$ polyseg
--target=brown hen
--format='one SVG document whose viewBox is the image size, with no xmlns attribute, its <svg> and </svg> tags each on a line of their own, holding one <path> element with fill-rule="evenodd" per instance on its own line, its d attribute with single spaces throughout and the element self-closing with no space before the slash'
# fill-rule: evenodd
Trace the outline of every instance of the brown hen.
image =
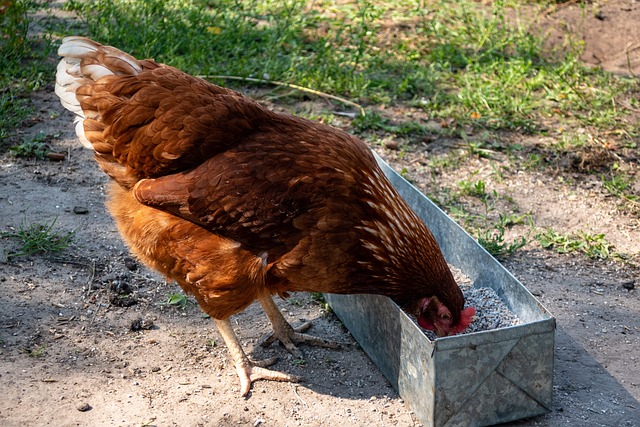
<svg viewBox="0 0 640 427">
<path fill-rule="evenodd" d="M 127 245 L 142 262 L 180 284 L 216 322 L 234 360 L 243 396 L 249 392 L 251 382 L 259 379 L 298 380 L 292 376 L 263 368 L 245 357 L 228 319 L 258 299 L 274 326 L 274 336 L 294 355 L 301 356 L 295 345 L 304 341 L 329 347 L 333 343 L 299 333 L 288 324 L 271 299 L 274 293 L 286 298 L 288 292 L 365 293 L 386 295 L 418 318 L 419 324 L 444 336 L 466 329 L 476 310 L 464 307 L 464 299 L 431 233 L 388 182 L 365 143 L 340 130 L 291 115 L 275 113 L 239 93 L 209 83 L 152 60 L 138 60 L 118 50 L 81 37 L 67 37 L 62 42 L 55 90 L 65 107 L 76 114 L 76 132 L 83 145 L 94 150 L 97 163 L 113 180 L 106 203 Z"/>
</svg>

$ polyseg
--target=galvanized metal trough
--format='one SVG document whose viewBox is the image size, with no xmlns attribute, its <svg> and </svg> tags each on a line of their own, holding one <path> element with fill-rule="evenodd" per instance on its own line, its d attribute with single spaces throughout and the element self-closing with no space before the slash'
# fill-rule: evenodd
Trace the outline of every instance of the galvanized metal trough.
<svg viewBox="0 0 640 427">
<path fill-rule="evenodd" d="M 491 287 L 515 314 L 522 320 L 523 324 L 506 328 L 429 340 L 408 316 L 389 298 L 373 295 L 325 295 L 327 301 L 361 346 L 390 382 L 425 427 L 485 426 L 542 414 L 551 411 L 555 318 L 528 292 L 526 288 L 459 226 L 426 197 L 378 158 L 378 162 L 393 185 L 433 232 L 448 262 L 460 269 L 471 279 L 474 287 Z"/>
</svg>

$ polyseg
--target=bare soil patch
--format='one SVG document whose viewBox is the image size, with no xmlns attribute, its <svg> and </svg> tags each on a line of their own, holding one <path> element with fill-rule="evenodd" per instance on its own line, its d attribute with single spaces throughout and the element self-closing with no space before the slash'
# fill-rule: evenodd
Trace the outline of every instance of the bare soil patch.
<svg viewBox="0 0 640 427">
<path fill-rule="evenodd" d="M 555 7 L 551 7 L 539 17 L 539 25 L 545 30 L 550 46 L 562 49 L 576 43 L 584 43 L 584 49 L 580 59 L 585 63 L 616 73 L 636 76 L 640 75 L 640 3 L 634 0 L 614 0 L 597 2 L 564 2 Z"/>
</svg>

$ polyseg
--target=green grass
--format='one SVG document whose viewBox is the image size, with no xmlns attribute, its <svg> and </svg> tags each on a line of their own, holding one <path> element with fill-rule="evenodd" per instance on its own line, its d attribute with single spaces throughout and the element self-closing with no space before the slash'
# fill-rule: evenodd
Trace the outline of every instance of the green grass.
<svg viewBox="0 0 640 427">
<path fill-rule="evenodd" d="M 26 37 L 29 26 L 28 12 L 32 11 L 41 6 L 36 1 L 16 0 L 0 14 L 0 149 L 4 146 L 3 142 L 11 137 L 17 127 L 33 114 L 34 109 L 29 100 L 29 94 L 33 91 L 37 90 L 53 80 L 54 68 L 51 63 L 46 62 L 46 57 L 54 51 L 48 36 L 33 38 Z"/>
<path fill-rule="evenodd" d="M 630 174 L 629 171 L 620 170 L 618 164 L 614 164 L 611 169 L 607 177 L 604 175 L 601 177 L 604 188 L 611 194 L 637 207 L 640 201 L 640 196 L 633 193 L 635 191 L 633 187 L 635 176 Z"/>
<path fill-rule="evenodd" d="M 505 227 L 498 223 L 493 229 L 480 230 L 477 234 L 477 240 L 480 245 L 492 255 L 497 258 L 505 257 L 524 247 L 527 243 L 526 237 L 522 236 L 509 242 L 505 241 Z"/>
<path fill-rule="evenodd" d="M 507 256 L 522 248 L 528 243 L 533 225 L 531 213 L 520 214 L 518 207 L 510 197 L 500 194 L 495 190 L 489 190 L 487 181 L 480 179 L 476 180 L 464 179 L 457 182 L 455 190 L 443 189 L 437 194 L 429 196 L 455 219 L 491 254 L 495 257 L 500 258 Z M 524 226 L 527 231 L 525 235 L 510 240 L 506 239 L 506 231 L 515 226 Z M 472 178 L 477 175 L 479 171 L 471 173 Z"/>
<path fill-rule="evenodd" d="M 173 293 L 168 295 L 166 300 L 159 304 L 166 306 L 172 306 L 184 309 L 188 305 L 193 303 L 185 294 L 179 292 Z"/>
<path fill-rule="evenodd" d="M 69 7 L 81 14 L 91 35 L 102 42 L 121 47 L 139 57 L 152 57 L 159 61 L 169 63 L 193 74 L 206 75 L 227 75 L 279 80 L 356 97 L 362 94 L 368 83 L 365 73 L 371 63 L 378 61 L 368 50 L 374 34 L 374 21 L 378 13 L 372 2 L 360 2 L 339 9 L 340 19 L 329 19 L 316 9 L 308 8 L 305 1 L 186 1 L 182 0 L 116 1 L 86 1 L 71 1 Z"/>
<path fill-rule="evenodd" d="M 30 139 L 25 139 L 21 144 L 15 145 L 9 148 L 9 153 L 15 157 L 34 157 L 42 160 L 49 151 L 47 143 L 52 137 L 42 132 L 37 135 Z"/>
<path fill-rule="evenodd" d="M 384 117 L 379 113 L 375 111 L 372 111 L 366 114 L 356 117 L 352 123 L 352 125 L 355 131 L 361 133 L 368 131 L 382 131 L 393 134 L 399 137 L 415 137 L 435 132 L 435 129 L 430 129 L 424 125 L 415 121 L 408 121 L 401 123 L 392 123 L 389 119 Z"/>
<path fill-rule="evenodd" d="M 42 344 L 44 345 L 37 345 L 31 348 L 23 348 L 24 353 L 33 358 L 40 358 L 45 356 L 46 352 L 46 345 Z"/>
<path fill-rule="evenodd" d="M 488 195 L 486 191 L 486 184 L 484 180 L 479 180 L 474 182 L 465 179 L 458 182 L 457 184 L 461 194 L 471 196 L 477 197 L 481 199 L 485 199 Z"/>
<path fill-rule="evenodd" d="M 546 229 L 536 235 L 536 239 L 544 249 L 553 249 L 559 253 L 564 254 L 575 252 L 581 252 L 590 258 L 595 259 L 608 259 L 617 254 L 613 251 L 613 247 L 605 238 L 605 234 L 593 234 L 582 231 L 576 233 L 564 234 L 559 233 L 552 229 Z"/>
<path fill-rule="evenodd" d="M 6 254 L 7 258 L 13 258 L 40 253 L 47 254 L 60 252 L 67 248 L 72 242 L 75 231 L 68 232 L 58 231 L 54 229 L 57 218 L 55 218 L 49 223 L 42 224 L 37 223 L 28 224 L 24 223 L 15 231 L 0 233 L 0 237 L 10 238 L 20 241 L 21 247 L 15 252 Z"/>
<path fill-rule="evenodd" d="M 527 25 L 513 26 L 505 16 L 520 14 L 520 2 L 495 1 L 491 6 L 467 0 L 413 2 L 405 0 L 372 1 L 358 0 L 347 2 L 279 0 L 228 1 L 224 0 L 70 0 L 64 6 L 80 15 L 84 26 L 50 26 L 55 35 L 81 34 L 118 47 L 138 57 L 151 57 L 197 75 L 216 76 L 227 75 L 289 82 L 345 97 L 370 105 L 384 103 L 405 102 L 428 113 L 432 119 L 446 121 L 448 133 L 465 126 L 494 130 L 510 129 L 531 132 L 548 132 L 547 122 L 562 120 L 564 127 L 591 126 L 599 132 L 621 131 L 629 142 L 638 135 L 637 128 L 628 118 L 626 109 L 616 108 L 616 100 L 625 100 L 633 107 L 640 85 L 637 79 L 627 78 L 585 67 L 579 63 L 579 46 L 551 60 L 541 39 L 530 32 Z M 3 87 L 12 87 L 0 100 L 0 135 L 5 135 L 31 113 L 30 107 L 22 94 L 37 88 L 52 78 L 52 67 L 41 60 L 52 51 L 47 36 L 31 40 L 26 37 L 26 12 L 41 4 L 22 0 L 5 17 L 7 43 L 1 46 L 9 53 L 3 61 Z M 404 138 L 439 132 L 418 122 L 390 123 L 386 118 L 374 118 L 354 125 L 356 131 L 379 129 Z"/>
<path fill-rule="evenodd" d="M 494 2 L 488 13 L 482 4 L 464 0 L 433 0 L 422 3 L 405 1 L 353 1 L 337 5 L 332 2 L 276 1 L 189 1 L 183 0 L 115 1 L 97 0 L 80 2 L 76 0 L 68 4 L 84 18 L 90 35 L 103 42 L 117 46 L 141 57 L 153 57 L 195 74 L 247 76 L 285 81 L 371 103 L 405 100 L 425 110 L 435 118 L 453 119 L 455 127 L 464 124 L 490 129 L 517 129 L 532 132 L 544 131 L 539 121 L 563 112 L 570 112 L 569 124 L 589 125 L 608 130 L 621 127 L 636 134 L 633 124 L 624 122 L 624 111 L 615 108 L 615 98 L 630 99 L 639 88 L 638 81 L 587 68 L 578 62 L 579 50 L 571 51 L 559 60 L 548 60 L 542 40 L 523 27 L 513 27 L 505 17 L 509 6 L 518 11 L 518 3 Z M 393 132 L 424 132 L 414 124 L 407 129 L 387 129 Z M 390 28 L 389 19 L 394 17 L 407 25 Z M 388 126 L 380 121 L 372 126 Z"/>
</svg>

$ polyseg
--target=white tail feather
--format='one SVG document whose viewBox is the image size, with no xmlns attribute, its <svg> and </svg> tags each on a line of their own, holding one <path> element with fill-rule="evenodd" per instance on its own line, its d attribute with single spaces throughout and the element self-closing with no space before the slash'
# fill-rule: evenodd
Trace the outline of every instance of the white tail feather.
<svg viewBox="0 0 640 427">
<path fill-rule="evenodd" d="M 92 80 L 96 81 L 102 77 L 110 75 L 114 75 L 113 71 L 102 65 L 98 64 L 93 64 L 87 65 L 82 66 L 82 71 L 83 75 L 88 76 Z"/>
<path fill-rule="evenodd" d="M 87 38 L 74 36 L 64 38 L 62 43 L 58 50 L 58 55 L 63 57 L 82 58 L 89 56 L 92 56 L 103 46 Z"/>
<path fill-rule="evenodd" d="M 79 101 L 77 100 L 75 92 L 79 86 L 77 79 L 71 71 L 72 68 L 78 66 L 76 65 L 66 59 L 61 60 L 57 68 L 55 92 L 64 107 L 78 115 L 83 115 Z"/>
<path fill-rule="evenodd" d="M 82 86 L 97 81 L 104 76 L 141 73 L 142 69 L 135 58 L 115 48 L 101 45 L 89 39 L 82 37 L 65 37 L 57 52 L 62 58 L 57 67 L 55 92 L 66 109 L 76 114 L 75 125 L 76 134 L 85 147 L 92 148 L 90 141 L 86 137 L 84 129 L 84 120 L 87 116 L 87 112 L 83 111 L 75 92 Z M 90 112 L 89 117 L 94 117 L 97 112 Z"/>
<path fill-rule="evenodd" d="M 89 149 L 93 149 L 93 147 L 91 143 L 86 137 L 84 129 L 84 119 L 77 116 L 75 120 L 76 124 L 75 126 L 76 134 L 83 145 L 84 147 Z"/>
</svg>

